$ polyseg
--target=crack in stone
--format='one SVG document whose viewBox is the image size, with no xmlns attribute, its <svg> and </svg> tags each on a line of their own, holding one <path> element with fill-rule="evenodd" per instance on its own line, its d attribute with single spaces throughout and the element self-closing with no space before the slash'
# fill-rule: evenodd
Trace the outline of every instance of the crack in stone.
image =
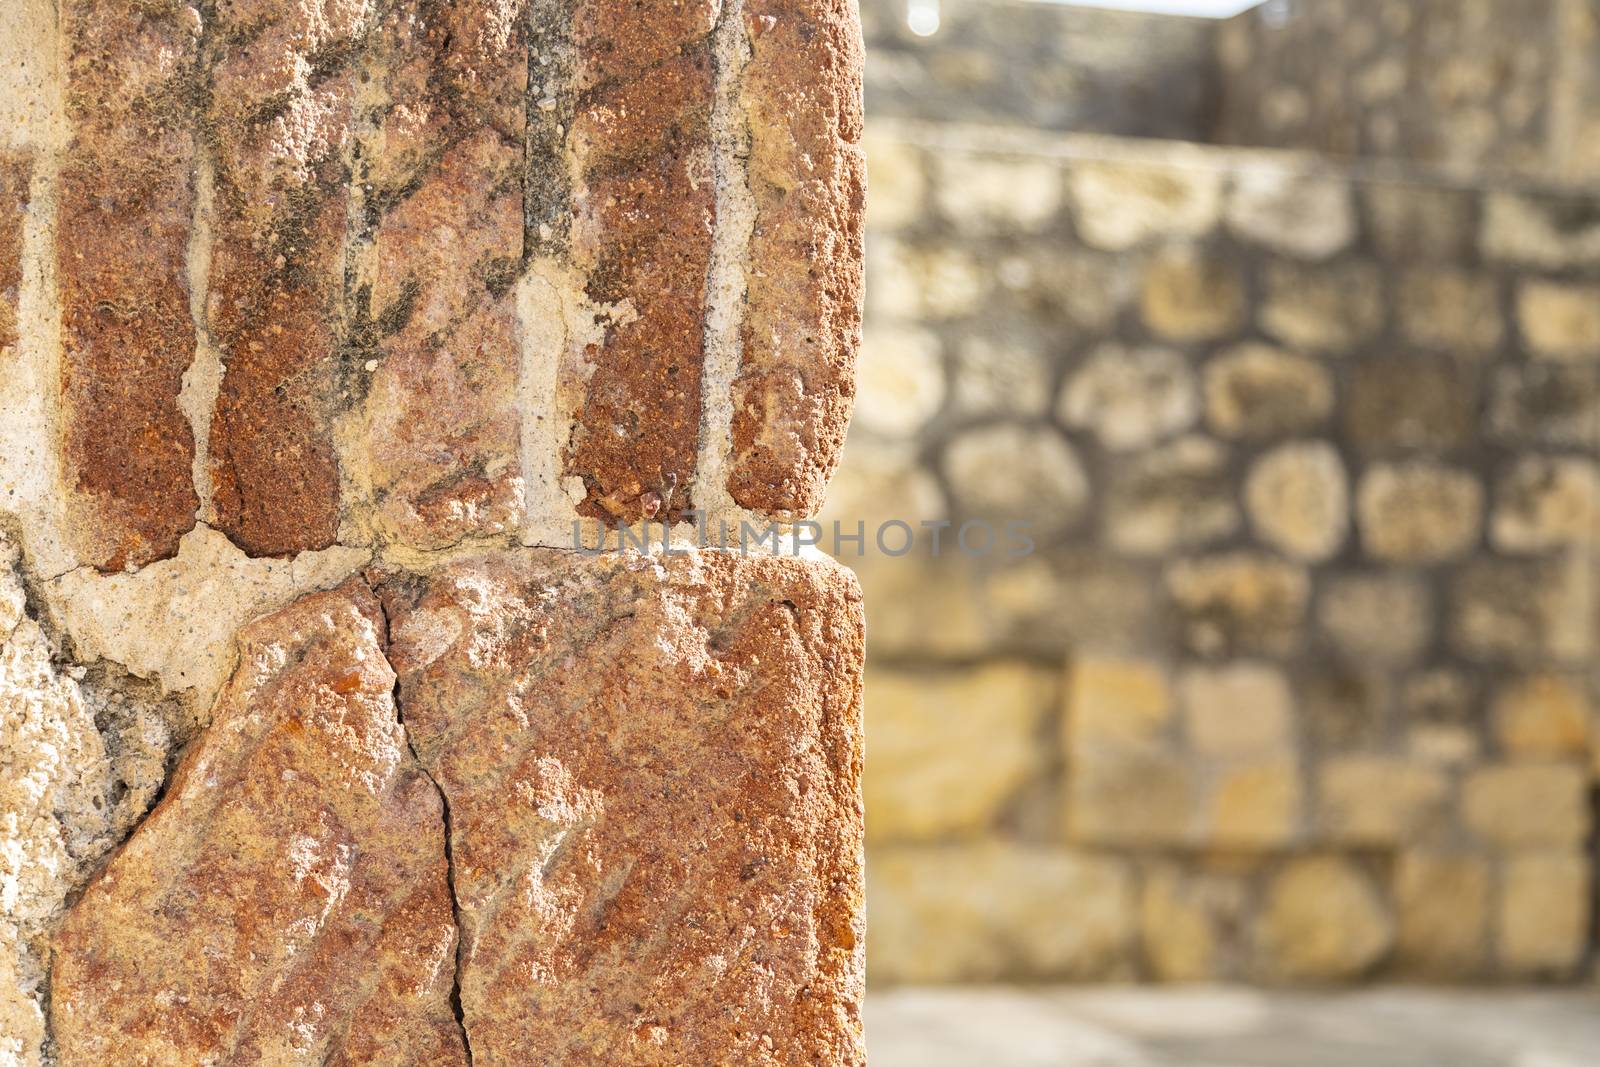
<svg viewBox="0 0 1600 1067">
<path fill-rule="evenodd" d="M 474 1063 L 470 1034 L 466 1021 L 461 995 L 461 983 L 466 937 L 455 881 L 455 867 L 453 853 L 453 827 L 450 803 L 447 794 L 423 761 L 416 749 L 410 733 L 406 727 L 399 675 L 397 671 L 392 694 L 396 715 L 407 749 L 420 772 L 436 790 L 441 802 L 447 889 L 449 893 L 453 923 L 456 930 L 457 940 L 450 996 L 451 1009 L 458 1028 L 469 1067 Z M 384 631 L 381 652 L 393 672 L 394 666 L 389 654 L 392 621 L 387 604 L 369 582 L 368 587 L 373 593 L 384 619 Z"/>
</svg>

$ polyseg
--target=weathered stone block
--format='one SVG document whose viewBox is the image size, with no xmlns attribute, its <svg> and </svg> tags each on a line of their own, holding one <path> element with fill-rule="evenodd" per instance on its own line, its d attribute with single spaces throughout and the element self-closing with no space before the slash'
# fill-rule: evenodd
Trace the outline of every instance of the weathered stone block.
<svg viewBox="0 0 1600 1067">
<path fill-rule="evenodd" d="M 1451 787 L 1448 778 L 1436 769 L 1389 756 L 1343 755 L 1330 759 L 1318 769 L 1317 782 L 1321 827 L 1328 841 L 1356 847 L 1390 847 L 1422 841 L 1438 833 L 1445 817 Z"/>
<path fill-rule="evenodd" d="M 1229 764 L 1217 771 L 1204 805 L 1197 839 L 1216 849 L 1257 850 L 1281 849 L 1292 844 L 1302 832 L 1307 791 L 1299 763 L 1291 753 L 1272 759 Z"/>
<path fill-rule="evenodd" d="M 327 547 L 336 540 L 340 515 L 339 474 L 332 423 L 344 400 L 338 384 L 345 337 L 345 241 L 350 222 L 349 156 L 353 143 L 361 40 L 370 28 L 371 11 L 353 4 L 326 14 L 309 6 L 249 0 L 217 7 L 206 28 L 206 111 L 197 117 L 210 132 L 214 185 L 205 313 L 206 333 L 224 367 L 209 421 L 208 471 L 211 520 L 250 555 L 284 555 Z"/>
<path fill-rule="evenodd" d="M 1479 541 L 1484 503 L 1484 488 L 1469 472 L 1424 462 L 1376 465 L 1363 474 L 1357 494 L 1357 517 L 1364 547 L 1372 557 L 1391 562 L 1415 564 L 1441 561 L 1466 554 Z"/>
<path fill-rule="evenodd" d="M 1099 347 L 1072 376 L 1060 401 L 1059 415 L 1067 425 L 1092 430 L 1105 447 L 1116 452 L 1143 448 L 1192 426 L 1199 416 L 1199 398 L 1193 372 L 1181 352 L 1161 347 L 1130 349 L 1112 343 Z"/>
<path fill-rule="evenodd" d="M 1526 456 L 1504 469 L 1496 485 L 1495 503 L 1490 525 L 1490 535 L 1496 547 L 1508 552 L 1541 552 L 1564 547 L 1581 550 L 1584 546 L 1600 543 L 1600 467 L 1590 460 L 1574 457 Z"/>
<path fill-rule="evenodd" d="M 1265 344 L 1251 343 L 1228 349 L 1206 365 L 1204 373 L 1205 410 L 1209 426 L 1222 437 L 1259 440 L 1311 430 L 1325 422 L 1334 409 L 1333 378 L 1326 368 L 1316 360 Z"/>
<path fill-rule="evenodd" d="M 1349 980 L 1361 976 L 1387 953 L 1394 939 L 1394 922 L 1371 878 L 1351 861 L 1335 856 L 1311 856 L 1290 860 L 1270 883 L 1257 934 L 1266 967 L 1282 977 L 1303 980 Z"/>
<path fill-rule="evenodd" d="M 1401 663 L 1416 659 L 1425 650 L 1433 635 L 1434 604 L 1426 583 L 1411 575 L 1386 573 L 1365 573 L 1330 576 L 1316 602 L 1319 628 L 1351 663 L 1368 660 Z"/>
<path fill-rule="evenodd" d="M 993 841 L 975 844 L 874 849 L 869 862 L 869 902 L 874 919 L 870 964 L 875 980 L 883 983 L 978 981 L 1024 976 L 1037 980 L 1104 979 L 1127 975 L 1136 922 L 1133 878 L 1127 864 L 1118 858 L 1074 851 Z"/>
<path fill-rule="evenodd" d="M 1228 758 L 1273 756 L 1293 752 L 1295 740 L 1293 696 L 1283 671 L 1261 664 L 1242 663 L 1215 667 L 1190 667 L 1180 677 L 1180 692 L 1185 715 L 1185 735 L 1190 746 L 1203 756 Z"/>
<path fill-rule="evenodd" d="M 1125 468 L 1112 472 L 1104 497 L 1104 524 L 1106 540 L 1120 552 L 1142 556 L 1164 556 L 1181 549 L 1201 547 L 1231 536 L 1241 525 L 1240 509 L 1235 501 L 1227 450 L 1212 439 L 1192 435 L 1129 458 Z"/>
<path fill-rule="evenodd" d="M 1333 445 L 1323 442 L 1304 442 L 1281 446 L 1257 460 L 1249 472 L 1245 486 L 1245 498 L 1253 528 L 1265 542 L 1292 557 L 1312 562 L 1326 561 L 1340 551 L 1350 525 L 1348 480 L 1342 460 Z"/>
<path fill-rule="evenodd" d="M 1142 309 L 1145 323 L 1160 338 L 1171 341 L 1190 342 L 1225 338 L 1236 332 L 1244 321 L 1246 296 L 1243 281 L 1236 267 L 1224 261 L 1208 258 L 1199 250 L 1177 246 L 1162 251 L 1151 258 L 1143 274 Z"/>
<path fill-rule="evenodd" d="M 1244 654 L 1287 655 L 1300 644 L 1311 585 L 1305 568 L 1264 555 L 1237 552 L 1221 555 L 1181 561 L 1166 568 L 1166 588 L 1177 611 L 1185 646 L 1202 655 Z"/>
<path fill-rule="evenodd" d="M 962 670 L 916 671 L 874 669 L 868 674 L 866 714 L 873 749 L 864 784 L 871 841 L 924 840 L 946 835 L 980 834 L 991 828 L 1025 787 L 1047 772 L 1050 751 L 1040 743 L 1041 727 L 1051 716 L 1057 697 L 1054 673 L 1022 664 L 1001 662 Z"/>
<path fill-rule="evenodd" d="M 1490 384 L 1487 417 L 1491 437 L 1512 445 L 1541 445 L 1562 448 L 1600 449 L 1600 365 L 1545 361 L 1522 365 L 1500 366 Z"/>
<path fill-rule="evenodd" d="M 334 592 L 313 595 L 251 625 L 240 636 L 240 665 L 213 711 L 211 727 L 187 753 L 159 805 L 71 910 L 54 943 L 51 1030 L 62 1063 L 196 1063 L 229 1060 L 405 1064 L 466 1064 L 467 1054 L 450 1002 L 455 954 L 443 808 L 438 791 L 412 758 L 393 698 L 396 678 L 384 657 L 384 621 L 373 593 L 357 579 Z"/>
<path fill-rule="evenodd" d="M 1593 909 L 1594 884 L 1591 863 L 1582 852 L 1554 850 L 1522 853 L 1512 857 L 1504 867 L 1497 917 L 1497 955 L 1500 968 L 1509 976 L 1523 978 L 1570 978 L 1583 959 L 1583 945 Z"/>
<path fill-rule="evenodd" d="M 861 1063 L 861 623 L 859 590 L 846 570 L 820 562 L 725 555 L 580 557 L 570 552 L 528 551 L 454 564 L 426 578 L 391 577 L 380 586 L 391 623 L 399 702 L 419 760 L 439 784 L 448 807 L 453 883 L 462 934 L 458 975 L 464 1024 L 477 1063 L 547 1062 L 570 1056 L 643 1064 L 710 1063 L 764 1058 L 773 1063 Z"/>
<path fill-rule="evenodd" d="M 768 513 L 810 515 L 819 508 L 844 441 L 854 394 L 855 353 L 860 334 L 865 164 L 861 153 L 863 44 L 855 4 L 847 0 L 748 0 L 743 11 L 751 50 L 739 84 L 739 98 L 750 132 L 749 182 L 753 206 L 741 363 L 733 385 L 732 457 L 727 486 L 736 504 Z"/>
<path fill-rule="evenodd" d="M 1383 283 L 1373 264 L 1351 261 L 1315 268 L 1287 262 L 1271 262 L 1265 268 L 1266 296 L 1257 319 L 1263 330 L 1278 341 L 1306 349 L 1332 351 L 1346 350 L 1367 341 L 1381 330 L 1385 316 Z"/>
<path fill-rule="evenodd" d="M 65 109 L 69 140 L 61 168 L 56 236 L 62 325 L 62 468 L 73 516 L 72 537 L 82 558 L 105 570 L 139 565 L 174 554 L 179 537 L 193 526 L 198 500 L 191 479 L 196 440 L 178 402 L 183 376 L 197 349 L 187 272 L 198 146 L 186 109 L 199 56 L 200 14 L 183 0 L 71 1 L 61 6 Z"/>
<path fill-rule="evenodd" d="M 1222 173 L 1198 167 L 1159 166 L 1117 161 L 1082 161 L 1069 168 L 1068 183 L 1078 235 L 1090 247 L 1121 253 L 1154 239 L 1200 238 L 1215 228 L 1221 210 Z"/>
<path fill-rule="evenodd" d="M 1536 560 L 1475 559 L 1455 577 L 1450 592 L 1451 640 L 1455 648 L 1472 659 L 1495 662 L 1530 663 L 1548 661 L 1576 665 L 1591 662 L 1600 621 L 1594 617 L 1592 562 L 1581 552 L 1556 557 Z"/>
<path fill-rule="evenodd" d="M 1542 281 L 1528 281 L 1518 291 L 1517 311 L 1522 335 L 1535 355 L 1554 359 L 1592 359 L 1600 356 L 1600 286 L 1567 284 Z"/>
<path fill-rule="evenodd" d="M 528 42 L 522 0 L 457 3 L 435 15 L 409 0 L 383 24 L 371 63 L 382 83 L 383 103 L 370 118 L 380 150 L 361 159 L 357 179 L 372 219 L 362 220 L 373 266 L 351 349 L 349 372 L 363 394 L 365 465 L 357 476 L 372 499 L 375 538 L 425 548 L 443 548 L 468 536 L 487 536 L 519 528 L 524 505 L 518 401 L 520 349 L 512 284 L 524 261 L 525 156 L 530 152 L 527 122 Z"/>
<path fill-rule="evenodd" d="M 1489 353 L 1498 346 L 1505 332 L 1500 312 L 1499 289 L 1494 278 L 1453 270 L 1410 270 L 1401 279 L 1398 308 L 1401 329 L 1406 339 L 1419 346 L 1458 355 Z"/>
<path fill-rule="evenodd" d="M 1403 973 L 1436 980 L 1457 981 L 1482 975 L 1486 969 L 1489 950 L 1492 874 L 1488 860 L 1482 855 L 1466 852 L 1434 851 L 1409 848 L 1401 853 L 1395 869 L 1394 892 L 1398 930 L 1395 951 L 1397 964 Z"/>
<path fill-rule="evenodd" d="M 962 230 L 979 233 L 1036 232 L 1047 228 L 1060 210 L 1063 179 L 1062 168 L 1055 160 L 1033 157 L 1014 158 L 1002 156 L 951 153 L 940 158 L 937 201 L 944 216 Z"/>
<path fill-rule="evenodd" d="M 1500 687 L 1490 707 L 1495 735 L 1504 753 L 1517 758 L 1583 758 L 1589 750 L 1593 716 L 1590 699 L 1580 678 L 1551 673 L 1541 673 L 1509 680 Z"/>
<path fill-rule="evenodd" d="M 1041 533 L 1070 526 L 1081 519 L 1089 498 L 1089 479 L 1075 451 L 1059 432 L 1047 427 L 1033 428 L 1001 424 L 973 429 L 955 438 L 946 448 L 944 464 L 955 506 L 962 519 L 983 519 L 994 525 L 996 535 L 1006 520 L 1027 521 L 1030 529 Z"/>
<path fill-rule="evenodd" d="M 1359 451 L 1370 454 L 1403 449 L 1451 450 L 1466 445 L 1477 431 L 1478 420 L 1479 372 L 1454 360 L 1441 358 L 1385 358 L 1356 363 L 1343 418 L 1349 438 Z"/>
<path fill-rule="evenodd" d="M 1591 822 L 1587 799 L 1587 783 L 1583 766 L 1570 762 L 1530 761 L 1486 766 L 1472 772 L 1462 784 L 1461 814 L 1466 827 L 1490 843 L 1509 848 L 1536 846 L 1573 846 L 1585 839 Z"/>
<path fill-rule="evenodd" d="M 1349 245 L 1357 233 L 1351 186 L 1343 177 L 1311 175 L 1263 167 L 1258 169 L 1243 169 L 1235 176 L 1226 211 L 1227 228 L 1237 237 L 1298 258 L 1320 260 L 1332 257 Z"/>
</svg>

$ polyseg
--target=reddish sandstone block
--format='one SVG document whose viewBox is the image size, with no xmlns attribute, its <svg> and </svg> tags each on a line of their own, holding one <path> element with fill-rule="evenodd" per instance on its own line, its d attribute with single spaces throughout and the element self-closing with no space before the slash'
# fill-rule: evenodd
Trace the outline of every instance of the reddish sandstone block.
<svg viewBox="0 0 1600 1067">
<path fill-rule="evenodd" d="M 338 374 L 345 314 L 344 257 L 349 194 L 347 162 L 357 78 L 354 68 L 368 13 L 361 4 L 323 6 L 310 0 L 230 0 L 218 4 L 208 27 L 209 110 L 205 117 L 214 144 L 215 214 L 207 309 L 208 328 L 227 365 L 210 428 L 210 466 L 215 524 L 250 555 L 283 555 L 333 544 L 339 521 L 339 478 L 331 425 L 344 400 Z"/>
<path fill-rule="evenodd" d="M 0 152 L 0 351 L 9 348 L 18 341 L 17 322 L 18 302 L 22 271 L 21 263 L 23 220 L 28 198 L 31 158 L 28 154 Z"/>
<path fill-rule="evenodd" d="M 710 263 L 715 207 L 710 141 L 714 78 L 711 36 L 718 6 L 709 2 L 581 0 L 573 14 L 576 102 L 568 146 L 579 181 L 573 200 L 570 251 L 573 263 L 587 279 L 587 295 L 595 304 L 619 306 L 601 342 L 585 354 L 591 368 L 564 463 L 567 475 L 582 478 L 587 493 L 579 512 L 605 520 L 676 516 L 693 506 L 688 494 L 699 438 L 707 274 Z"/>
<path fill-rule="evenodd" d="M 518 527 L 523 513 L 517 385 L 519 354 L 513 288 L 523 257 L 523 173 L 528 58 L 525 26 L 519 0 L 479 0 L 440 8 L 437 17 L 397 17 L 384 21 L 388 103 L 380 123 L 383 149 L 363 178 L 372 182 L 380 216 L 373 239 L 377 271 L 372 294 L 375 370 L 368 399 L 369 470 L 380 537 L 423 547 L 443 547 L 469 535 L 490 535 Z"/>
<path fill-rule="evenodd" d="M 62 320 L 62 465 L 77 548 L 86 561 L 110 570 L 174 555 L 180 535 L 192 528 L 198 502 L 192 486 L 193 434 L 176 401 L 196 346 L 186 274 L 196 149 L 189 107 L 201 24 L 196 8 L 179 0 L 66 0 L 61 7 L 68 145 L 60 171 L 56 246 Z"/>
<path fill-rule="evenodd" d="M 417 752 L 445 793 L 461 927 L 460 1000 L 478 1065 L 547 1063 L 844 1065 L 864 1063 L 858 1010 L 862 979 L 860 734 L 861 606 L 854 576 L 833 564 L 710 553 L 668 558 L 523 551 L 459 564 L 425 579 L 392 578 L 382 585 L 405 719 Z"/>
<path fill-rule="evenodd" d="M 70 911 L 55 942 L 50 1022 L 62 1067 L 86 1064 L 317 1063 L 342 1064 L 466 1064 L 466 1055 L 450 1001 L 456 945 L 445 855 L 444 813 L 439 794 L 412 758 L 393 700 L 394 676 L 383 655 L 384 621 L 372 592 L 358 579 L 333 592 L 312 595 L 244 629 L 239 667 L 214 708 L 212 725 L 186 754 L 162 801 Z"/>
<path fill-rule="evenodd" d="M 855 5 L 848 0 L 748 0 L 744 10 L 752 52 L 741 81 L 740 100 L 750 131 L 749 181 L 757 212 L 749 249 L 742 361 L 734 386 L 733 458 L 727 486 L 736 504 L 763 512 L 804 516 L 817 511 L 839 456 L 853 404 L 855 355 L 859 340 L 862 279 L 864 188 L 861 87 L 863 51 Z"/>
</svg>

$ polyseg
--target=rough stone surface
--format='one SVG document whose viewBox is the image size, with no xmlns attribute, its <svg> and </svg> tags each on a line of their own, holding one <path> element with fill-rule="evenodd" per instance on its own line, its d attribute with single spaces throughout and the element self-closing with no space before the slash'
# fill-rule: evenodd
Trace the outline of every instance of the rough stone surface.
<svg viewBox="0 0 1600 1067">
<path fill-rule="evenodd" d="M 863 43 L 854 5 L 846 0 L 746 0 L 744 11 L 751 52 L 740 83 L 740 102 L 750 129 L 749 183 L 754 205 L 741 367 L 734 383 L 733 453 L 727 488 L 738 505 L 768 513 L 810 515 L 818 509 L 842 448 L 854 393 L 854 360 L 860 330 L 865 166 L 861 155 Z"/>
<path fill-rule="evenodd" d="M 0 1062 L 26 1067 L 38 1064 L 46 1031 L 43 1010 L 49 959 L 49 940 L 71 894 L 80 889 L 107 852 L 142 818 L 165 780 L 167 755 L 191 734 L 193 725 L 156 703 L 123 699 L 62 665 L 38 621 L 29 615 L 16 546 L 0 535 L 0 793 L 0 1049 Z"/>
<path fill-rule="evenodd" d="M 0 354 L 18 342 L 18 309 L 19 289 L 22 278 L 22 247 L 24 216 L 29 197 L 29 185 L 32 169 L 32 160 L 27 153 L 0 151 Z"/>
<path fill-rule="evenodd" d="M 345 243 L 350 203 L 348 160 L 358 85 L 355 59 L 371 12 L 355 4 L 322 11 L 297 4 L 280 10 L 271 0 L 244 0 L 218 7 L 207 26 L 203 63 L 214 176 L 212 232 L 205 304 L 206 332 L 224 366 L 210 422 L 208 475 L 214 524 L 250 555 L 284 555 L 331 546 L 339 533 L 339 478 L 331 421 L 340 405 L 337 383 L 343 343 Z"/>
<path fill-rule="evenodd" d="M 692 506 L 688 493 L 697 454 L 709 271 L 716 211 L 711 132 L 716 73 L 712 39 L 718 8 L 702 0 L 667 9 L 588 0 L 573 7 L 569 46 L 575 51 L 573 85 L 545 93 L 556 109 L 572 108 L 566 143 L 573 175 L 570 253 L 592 304 L 615 309 L 599 342 L 584 353 L 582 396 L 564 461 L 564 474 L 582 480 L 585 495 L 579 511 L 596 519 L 631 522 Z"/>
<path fill-rule="evenodd" d="M 192 1063 L 217 1061 L 466 1064 L 466 1051 L 450 1003 L 455 945 L 441 797 L 411 755 L 393 698 L 395 677 L 383 655 L 384 620 L 372 592 L 358 579 L 333 592 L 313 595 L 245 629 L 238 669 L 213 710 L 211 727 L 186 754 L 157 808 L 74 905 L 55 940 L 50 1012 L 53 1037 L 62 1062 Z"/>
<path fill-rule="evenodd" d="M 1384 315 L 1381 277 L 1370 265 L 1353 260 L 1316 268 L 1285 262 L 1269 263 L 1265 276 L 1266 298 L 1258 316 L 1259 324 L 1270 336 L 1284 343 L 1309 350 L 1336 350 L 1352 347 L 1372 338 L 1382 328 Z"/>
<path fill-rule="evenodd" d="M 461 923 L 460 1000 L 475 1063 L 556 1062 L 574 1055 L 641 1064 L 862 1062 L 859 1004 L 862 977 L 861 878 L 860 593 L 847 571 L 816 562 L 709 554 L 661 558 L 534 551 L 458 563 L 424 579 L 392 578 L 383 587 L 403 715 L 419 758 L 441 787 L 448 807 L 453 881 Z"/>
<path fill-rule="evenodd" d="M 524 181 L 528 64 L 524 3 L 479 0 L 438 9 L 412 0 L 386 22 L 378 48 L 384 99 L 380 117 L 370 119 L 383 150 L 358 171 L 370 212 L 371 283 L 356 309 L 361 334 L 350 341 L 368 402 L 366 479 L 377 509 L 372 521 L 379 539 L 429 548 L 516 529 L 524 516 L 517 391 L 520 357 L 513 284 L 524 255 Z M 367 360 L 378 361 L 368 378 Z"/>
<path fill-rule="evenodd" d="M 117 570 L 172 555 L 182 534 L 193 526 L 198 500 L 191 478 L 195 437 L 178 404 L 184 372 L 196 354 L 196 331 L 191 315 L 186 260 L 192 225 L 196 139 L 184 112 L 199 59 L 200 14 L 183 0 L 71 1 L 61 6 L 66 121 L 71 132 L 59 179 L 56 245 L 59 262 L 62 344 L 63 473 L 73 513 L 72 538 L 81 557 L 103 569 Z"/>
</svg>

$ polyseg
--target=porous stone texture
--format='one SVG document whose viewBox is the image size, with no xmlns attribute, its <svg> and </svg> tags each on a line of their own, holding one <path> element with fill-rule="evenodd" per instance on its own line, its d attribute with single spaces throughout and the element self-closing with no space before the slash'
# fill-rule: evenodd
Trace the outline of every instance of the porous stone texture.
<svg viewBox="0 0 1600 1067">
<path fill-rule="evenodd" d="M 384 657 L 384 621 L 376 597 L 359 578 L 332 592 L 312 595 L 247 627 L 240 635 L 240 665 L 213 710 L 211 726 L 184 758 L 156 809 L 77 901 L 55 938 L 49 1019 L 60 1062 L 198 1062 L 467 1063 L 463 1035 L 450 1009 L 455 940 L 441 798 L 411 754 L 394 702 L 395 676 Z"/>
<path fill-rule="evenodd" d="M 1576 918 L 1595 908 L 1576 876 L 1551 876 L 1541 918 L 1533 877 L 1509 874 L 1527 856 L 1575 857 L 1594 832 L 1596 591 L 1600 385 L 1580 303 L 1600 277 L 1592 195 L 1527 188 L 1486 190 L 1442 175 L 1345 168 L 1306 156 L 878 119 L 871 134 L 924 209 L 878 230 L 876 193 L 867 210 L 872 281 L 863 362 L 908 367 L 905 338 L 935 381 L 907 389 L 903 371 L 863 376 L 860 406 L 899 414 L 856 425 L 828 521 L 923 520 L 918 551 L 892 559 L 871 546 L 855 557 L 875 615 L 866 711 L 875 757 L 867 762 L 870 867 L 880 870 L 873 972 L 885 981 L 1079 978 L 1312 983 L 1419 977 L 1464 981 L 1581 977 Z M 1045 907 L 1065 861 L 1123 864 L 1132 937 L 1111 957 L 1097 945 L 1033 956 L 1019 946 L 1078 928 L 1073 901 Z M 1032 552 L 964 555 L 952 547 L 961 526 L 1024 519 Z M 1036 857 L 1040 874 L 1014 863 L 1016 904 L 971 905 L 1000 855 Z M 993 196 L 1009 169 L 1038 202 L 1002 210 Z M 960 183 L 977 176 L 985 190 L 966 216 Z M 944 552 L 932 553 L 926 526 L 943 522 Z M 1058 686 L 1021 684 L 1056 667 Z M 1460 898 L 1439 895 L 1459 875 Z"/>
<path fill-rule="evenodd" d="M 67 903 L 105 856 L 144 815 L 164 782 L 168 755 L 194 731 L 177 708 L 121 694 L 60 661 L 56 647 L 28 609 L 17 544 L 0 535 L 0 776 L 0 1021 L 0 1062 L 25 1067 L 40 1065 L 47 1032 L 44 1011 L 49 981 L 50 937 Z"/>
<path fill-rule="evenodd" d="M 370 288 L 355 293 L 346 390 L 367 397 L 365 488 L 376 504 L 372 532 L 379 540 L 440 549 L 467 537 L 514 532 L 525 518 L 517 385 L 521 359 L 513 284 L 523 261 L 529 53 L 526 3 L 481 2 L 435 6 L 407 3 L 387 16 L 368 64 L 379 101 L 358 118 L 367 136 L 353 160 L 364 216 L 358 223 L 362 254 L 370 257 Z"/>
<path fill-rule="evenodd" d="M 68 140 L 58 179 L 56 232 L 61 340 L 62 476 L 72 512 L 71 537 L 84 560 L 107 570 L 143 564 L 175 552 L 178 538 L 193 525 L 199 500 L 191 480 L 195 436 L 178 403 L 182 377 L 197 351 L 186 259 L 191 238 L 197 139 L 186 114 L 199 62 L 201 19 L 196 7 L 178 0 L 149 4 L 134 0 L 71 0 L 60 7 L 60 33 L 66 56 L 61 77 Z"/>
<path fill-rule="evenodd" d="M 821 502 L 853 405 L 862 269 L 861 41 L 855 6 L 842 0 L 683 3 L 225 0 L 17 0 L 0 15 L 0 769 L 0 1062 L 35 1067 L 96 1063 L 860 1063 L 863 937 L 859 590 L 846 572 L 795 543 L 763 540 L 745 554 L 693 546 L 692 508 L 729 521 L 806 520 Z M 624 555 L 577 551 L 576 535 L 617 519 L 657 521 Z M 942 388 L 899 417 L 890 428 L 936 416 Z M 447 602 L 463 612 L 459 644 L 436 629 Z M 491 764 L 523 792 L 479 789 Z M 525 728 L 520 749 L 500 734 L 509 708 Z"/>
<path fill-rule="evenodd" d="M 709 553 L 680 557 L 579 557 L 569 552 L 528 552 L 461 563 L 425 578 L 393 577 L 380 586 L 391 623 L 399 700 L 417 757 L 442 790 L 449 813 L 449 845 L 462 940 L 458 960 L 462 1020 L 477 1063 L 563 1062 L 575 1058 L 650 1064 L 741 1062 L 858 1064 L 864 1062 L 859 1016 L 864 938 L 861 922 L 861 594 L 848 571 L 818 562 Z"/>
<path fill-rule="evenodd" d="M 855 354 L 860 335 L 865 164 L 859 147 L 863 122 L 860 88 L 863 59 L 861 35 L 850 0 L 743 0 L 751 50 L 739 82 L 739 103 L 750 130 L 748 177 L 753 213 L 740 369 L 732 384 L 734 409 L 728 489 L 736 504 L 767 513 L 803 516 L 818 510 L 843 444 L 854 395 Z"/>
</svg>

